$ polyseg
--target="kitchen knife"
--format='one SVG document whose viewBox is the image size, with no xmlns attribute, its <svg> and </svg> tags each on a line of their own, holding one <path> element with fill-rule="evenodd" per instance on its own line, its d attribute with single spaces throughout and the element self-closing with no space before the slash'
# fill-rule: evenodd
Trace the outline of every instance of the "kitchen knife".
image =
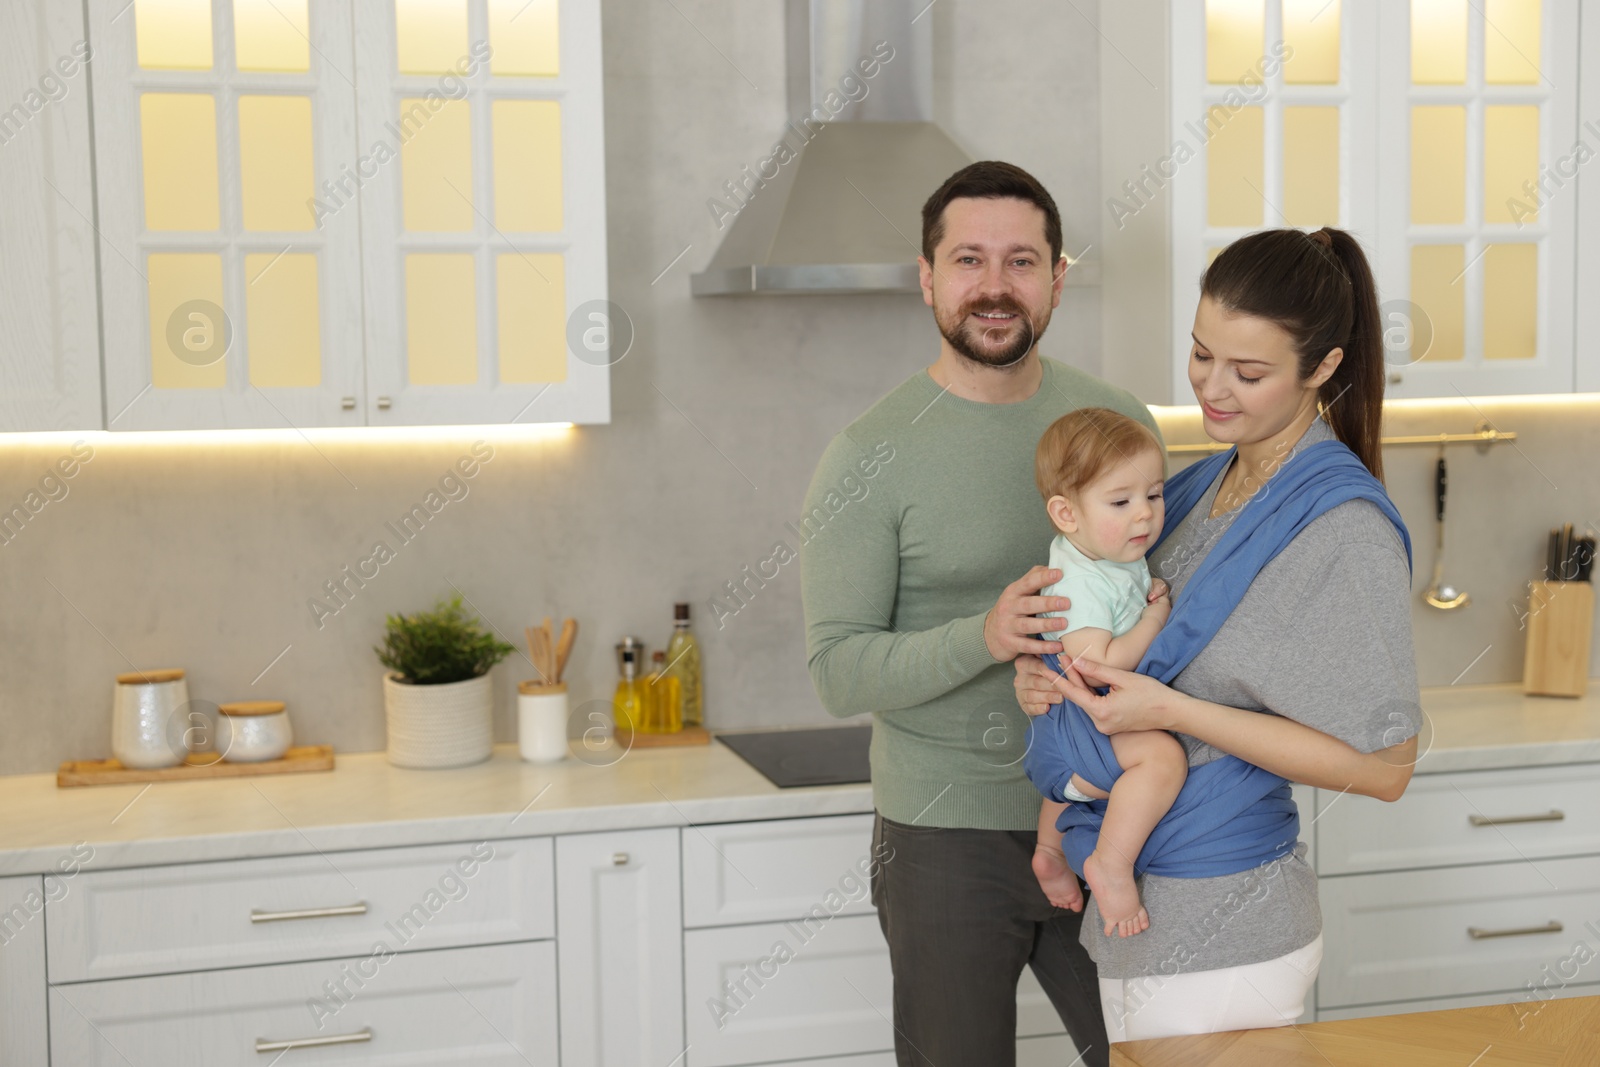
<svg viewBox="0 0 1600 1067">
<path fill-rule="evenodd" d="M 1574 579 L 1575 573 L 1573 560 L 1574 544 L 1574 524 L 1568 523 L 1563 526 L 1560 559 L 1560 578 L 1565 581 Z"/>
<path fill-rule="evenodd" d="M 1545 572 L 1548 580 L 1558 580 L 1558 552 L 1560 533 L 1559 529 L 1553 527 L 1548 535 L 1547 546 L 1547 558 Z"/>
</svg>

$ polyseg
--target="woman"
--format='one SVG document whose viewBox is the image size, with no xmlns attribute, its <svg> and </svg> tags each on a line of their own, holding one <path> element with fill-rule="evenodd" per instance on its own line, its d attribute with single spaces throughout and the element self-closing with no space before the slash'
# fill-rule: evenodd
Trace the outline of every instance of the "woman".
<svg viewBox="0 0 1600 1067">
<path fill-rule="evenodd" d="M 1375 285 L 1361 246 L 1343 230 L 1260 232 L 1230 245 L 1205 272 L 1188 373 L 1210 437 L 1235 448 L 1169 480 L 1167 526 L 1148 562 L 1174 593 L 1174 614 L 1137 674 L 1082 660 L 1060 677 L 1035 656 L 1017 659 L 1017 699 L 1031 716 L 1066 698 L 1085 711 L 1101 734 L 1161 728 L 1176 733 L 1189 755 L 1191 789 L 1208 769 L 1238 772 L 1239 789 L 1220 784 L 1189 813 L 1227 812 L 1200 836 L 1220 834 L 1250 866 L 1218 866 L 1219 850 L 1167 835 L 1184 859 L 1168 877 L 1145 861 L 1162 827 L 1139 858 L 1150 929 L 1128 940 L 1105 934 L 1097 913 L 1085 915 L 1080 939 L 1098 964 L 1103 1011 L 1112 1041 L 1289 1024 L 1301 1014 L 1322 958 L 1317 888 L 1282 780 L 1395 801 L 1409 783 L 1421 720 L 1409 614 L 1409 539 L 1381 487 L 1380 422 L 1385 375 Z M 1049 763 L 1067 732 L 1070 706 L 1036 722 L 1034 763 Z M 1315 501 L 1328 477 L 1355 486 L 1330 507 Z M 1076 812 L 1064 845 L 1095 831 L 1093 810 Z M 1179 817 L 1184 795 L 1163 822 Z M 1323 478 L 1318 464 L 1342 469 Z"/>
</svg>

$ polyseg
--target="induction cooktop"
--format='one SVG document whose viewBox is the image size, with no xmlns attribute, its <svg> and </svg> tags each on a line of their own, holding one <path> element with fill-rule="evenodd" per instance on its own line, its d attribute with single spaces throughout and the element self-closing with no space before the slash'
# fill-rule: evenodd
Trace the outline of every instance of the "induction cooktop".
<svg viewBox="0 0 1600 1067">
<path fill-rule="evenodd" d="M 740 756 L 779 788 L 870 782 L 869 749 L 872 727 L 859 727 L 820 727 L 716 734 L 716 739 Z"/>
</svg>

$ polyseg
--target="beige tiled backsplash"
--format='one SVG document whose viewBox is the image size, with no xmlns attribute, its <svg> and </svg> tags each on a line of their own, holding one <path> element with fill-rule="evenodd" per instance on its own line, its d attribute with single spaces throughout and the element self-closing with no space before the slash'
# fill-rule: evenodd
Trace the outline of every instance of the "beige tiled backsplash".
<svg viewBox="0 0 1600 1067">
<path fill-rule="evenodd" d="M 132 667 L 184 666 L 195 700 L 286 699 L 301 739 L 355 752 L 383 747 L 383 713 L 375 644 L 385 614 L 424 606 L 455 588 L 506 636 L 543 613 L 579 616 L 585 628 L 572 662 L 573 706 L 608 700 L 614 672 L 610 645 L 624 632 L 664 642 L 674 599 L 691 600 L 705 647 L 709 716 L 713 726 L 747 726 L 827 721 L 812 692 L 804 661 L 798 567 L 783 567 L 717 627 L 706 605 L 783 537 L 830 432 L 890 384 L 887 373 L 823 412 L 695 404 L 691 416 L 729 458 L 725 459 L 670 407 L 622 406 L 612 426 L 577 429 L 545 440 L 494 434 L 395 441 L 281 439 L 268 443 L 110 440 L 1 442 L 0 501 L 38 508 L 0 547 L 4 684 L 0 686 L 0 772 L 49 771 L 60 759 L 107 755 L 112 677 Z M 1456 402 L 1391 408 L 1386 433 L 1468 432 L 1485 416 L 1519 440 L 1481 452 L 1471 445 L 1450 446 L 1449 577 L 1473 595 L 1470 608 L 1444 614 L 1421 603 L 1432 561 L 1433 447 L 1390 447 L 1385 456 L 1388 484 L 1411 530 L 1416 551 L 1414 630 L 1423 685 L 1519 680 L 1527 583 L 1543 566 L 1544 535 L 1553 524 L 1600 522 L 1600 400 Z M 496 669 L 498 736 L 511 739 L 514 685 L 532 671 L 520 653 Z M 476 446 L 476 476 L 452 479 L 426 523 L 399 523 Z M 1163 412 L 1163 428 L 1173 443 L 1199 439 L 1196 416 Z M 752 367 L 745 379 L 724 384 L 729 395 L 757 394 L 771 370 Z M 369 563 L 380 540 L 392 550 L 382 565 Z"/>
</svg>

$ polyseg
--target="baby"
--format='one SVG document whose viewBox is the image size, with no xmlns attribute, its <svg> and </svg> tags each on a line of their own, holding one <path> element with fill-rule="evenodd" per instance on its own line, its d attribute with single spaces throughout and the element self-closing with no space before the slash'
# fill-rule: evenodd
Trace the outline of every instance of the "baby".
<svg viewBox="0 0 1600 1067">
<path fill-rule="evenodd" d="M 1067 629 L 1040 634 L 1041 639 L 1062 641 L 1061 664 L 1082 658 L 1127 670 L 1135 669 L 1172 611 L 1166 583 L 1152 579 L 1144 557 L 1163 528 L 1164 455 L 1155 436 L 1136 420 L 1106 408 L 1085 408 L 1066 414 L 1047 428 L 1036 449 L 1036 480 L 1057 533 L 1050 546 L 1049 564 L 1063 575 L 1040 595 L 1070 597 L 1070 610 L 1048 614 L 1066 616 Z M 1109 740 L 1122 773 L 1110 793 L 1096 850 L 1085 861 L 1083 874 L 1097 902 L 1107 935 L 1134 936 L 1149 927 L 1134 879 L 1134 862 L 1152 830 L 1172 805 L 1187 776 L 1187 757 L 1174 735 L 1155 730 L 1114 733 Z M 1082 892 L 1062 850 L 1056 823 L 1066 805 L 1047 799 L 1042 803 L 1033 869 L 1051 904 L 1076 911 L 1083 907 Z M 1109 797 L 1074 773 L 1064 793 L 1076 803 Z"/>
</svg>

